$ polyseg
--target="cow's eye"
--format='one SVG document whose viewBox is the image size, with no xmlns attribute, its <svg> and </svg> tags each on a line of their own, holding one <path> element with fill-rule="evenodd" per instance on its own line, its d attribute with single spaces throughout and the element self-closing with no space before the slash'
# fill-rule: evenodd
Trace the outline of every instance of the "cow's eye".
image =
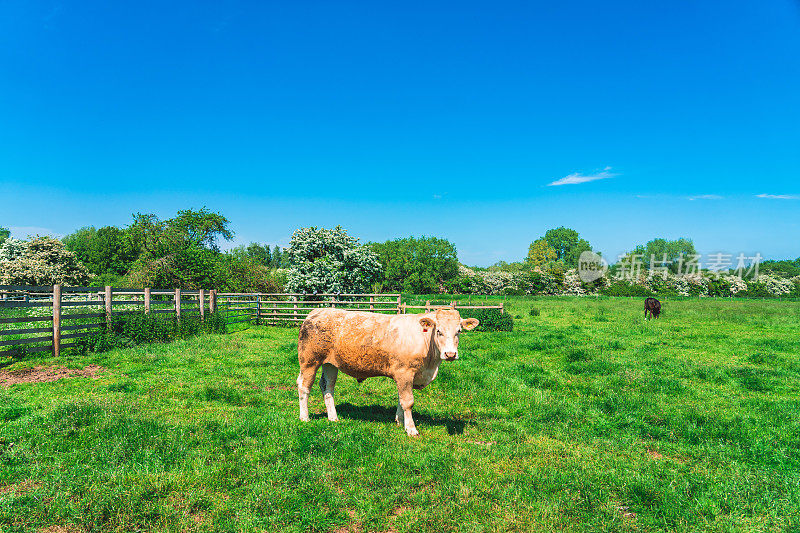
<svg viewBox="0 0 800 533">
<path fill-rule="evenodd" d="M 443 336 L 443 334 L 441 330 L 437 330 L 437 335 L 439 336 Z"/>
</svg>

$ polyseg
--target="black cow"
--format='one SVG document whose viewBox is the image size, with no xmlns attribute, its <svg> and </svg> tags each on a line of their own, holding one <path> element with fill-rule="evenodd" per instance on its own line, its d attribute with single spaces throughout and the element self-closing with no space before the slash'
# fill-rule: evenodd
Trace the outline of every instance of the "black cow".
<svg viewBox="0 0 800 533">
<path fill-rule="evenodd" d="M 661 305 L 660 301 L 651 297 L 646 298 L 644 303 L 645 315 L 645 319 L 647 319 L 648 312 L 649 310 L 651 318 L 658 318 L 661 311 Z"/>
</svg>

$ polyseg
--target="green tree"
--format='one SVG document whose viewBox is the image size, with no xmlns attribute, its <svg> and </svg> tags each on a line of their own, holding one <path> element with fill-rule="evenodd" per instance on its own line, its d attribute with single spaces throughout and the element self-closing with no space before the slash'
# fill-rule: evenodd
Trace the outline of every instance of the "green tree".
<svg viewBox="0 0 800 533">
<path fill-rule="evenodd" d="M 655 266 L 667 266 L 670 272 L 677 273 L 681 263 L 681 257 L 682 255 L 684 266 L 692 256 L 697 254 L 695 247 L 691 239 L 681 237 L 674 240 L 669 240 L 662 238 L 657 238 L 650 241 L 644 245 L 637 246 L 630 254 L 640 255 L 644 270 L 648 269 L 652 258 Z"/>
<path fill-rule="evenodd" d="M 543 268 L 550 263 L 555 261 L 558 259 L 556 251 L 545 238 L 541 238 L 531 243 L 526 261 L 533 266 Z"/>
<path fill-rule="evenodd" d="M 0 226 L 0 245 L 2 245 L 4 241 L 10 237 L 10 232 L 9 228 L 4 227 Z"/>
<path fill-rule="evenodd" d="M 409 237 L 369 245 L 377 255 L 383 269 L 383 286 L 387 289 L 422 294 L 440 292 L 445 285 L 458 276 L 458 261 L 456 246 L 448 240 L 432 237 Z"/>
<path fill-rule="evenodd" d="M 179 211 L 176 217 L 162 221 L 155 214 L 144 214 L 138 213 L 133 216 L 133 223 L 127 228 L 133 243 L 140 253 L 153 257 L 162 257 L 180 250 L 188 248 L 204 249 L 219 252 L 218 241 L 222 239 L 229 240 L 233 238 L 233 232 L 228 229 L 229 219 L 218 213 L 212 213 L 205 207 L 197 211 L 191 209 Z"/>
<path fill-rule="evenodd" d="M 132 243 L 139 255 L 129 274 L 130 282 L 136 285 L 163 288 L 171 287 L 194 288 L 218 286 L 220 269 L 217 264 L 222 258 L 218 245 L 220 239 L 230 240 L 234 233 L 228 229 L 229 220 L 222 215 L 203 208 L 198 211 L 190 210 L 179 211 L 176 217 L 162 221 L 154 214 L 136 214 L 132 223 L 127 229 Z"/>
<path fill-rule="evenodd" d="M 219 289 L 231 292 L 260 292 L 271 293 L 282 292 L 284 280 L 270 267 L 246 255 L 236 254 L 224 254 L 224 258 L 217 263 L 218 273 L 216 277 Z"/>
<path fill-rule="evenodd" d="M 127 232 L 114 226 L 107 226 L 99 229 L 92 227 L 84 227 L 67 236 L 63 240 L 66 248 L 74 253 L 80 262 L 84 264 L 93 275 L 118 277 L 127 273 L 138 255 L 136 250 Z"/>
<path fill-rule="evenodd" d="M 287 275 L 286 290 L 295 293 L 356 293 L 369 291 L 371 284 L 380 276 L 380 264 L 375 253 L 367 245 L 359 245 L 357 239 L 348 235 L 345 230 L 338 226 L 333 229 L 311 227 L 299 229 L 293 233 L 288 252 L 291 267 Z"/>
<path fill-rule="evenodd" d="M 518 273 L 530 271 L 533 266 L 526 261 L 507 262 L 500 260 L 486 268 L 472 267 L 471 268 L 481 271 L 485 270 L 492 272 L 503 272 Z"/>
<path fill-rule="evenodd" d="M 267 244 L 262 245 L 254 242 L 248 245 L 247 249 L 247 254 L 251 259 L 259 264 L 269 267 L 271 266 L 272 260 L 270 246 Z"/>
<path fill-rule="evenodd" d="M 87 266 L 91 272 L 95 273 L 89 265 L 90 261 L 91 250 L 97 234 L 97 229 L 93 226 L 88 226 L 79 229 L 63 238 L 61 242 L 64 242 L 65 248 L 74 253 L 80 262 Z"/>
<path fill-rule="evenodd" d="M 580 237 L 577 231 L 562 226 L 554 229 L 548 230 L 543 237 L 555 251 L 557 259 L 563 263 L 566 268 L 576 268 L 581 253 L 592 249 L 588 241 Z"/>
<path fill-rule="evenodd" d="M 276 245 L 275 246 L 272 251 L 271 266 L 277 269 L 286 266 L 287 261 L 282 252 L 280 246 Z"/>
<path fill-rule="evenodd" d="M 760 273 L 769 273 L 777 275 L 781 277 L 789 278 L 797 276 L 800 276 L 800 258 L 793 260 L 768 260 L 760 263 Z"/>
</svg>

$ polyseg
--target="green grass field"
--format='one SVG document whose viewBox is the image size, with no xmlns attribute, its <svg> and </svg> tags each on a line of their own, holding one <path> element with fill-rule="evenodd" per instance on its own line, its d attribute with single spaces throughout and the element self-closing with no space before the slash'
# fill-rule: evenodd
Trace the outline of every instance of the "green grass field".
<svg viewBox="0 0 800 533">
<path fill-rule="evenodd" d="M 463 334 L 460 361 L 445 364 L 433 385 L 416 393 L 415 420 L 422 436 L 411 440 L 393 421 L 397 390 L 388 378 L 357 382 L 342 375 L 337 385 L 338 423 L 328 423 L 318 387 L 311 393 L 312 422 L 302 425 L 297 418 L 296 329 L 257 327 L 227 335 L 205 335 L 188 340 L 61 359 L 27 359 L 3 370 L 62 363 L 74 368 L 97 363 L 107 369 L 96 379 L 77 378 L 0 388 L 0 531 L 185 531 L 431 531 L 782 531 L 800 529 L 800 302 L 717 300 L 665 301 L 662 319 L 645 323 L 641 299 L 511 298 L 506 306 L 517 319 L 514 332 Z"/>
</svg>

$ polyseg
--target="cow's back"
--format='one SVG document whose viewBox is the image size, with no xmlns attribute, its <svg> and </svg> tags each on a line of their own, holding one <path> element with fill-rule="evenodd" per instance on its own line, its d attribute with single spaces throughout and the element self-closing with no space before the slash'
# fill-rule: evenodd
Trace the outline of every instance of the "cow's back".
<svg viewBox="0 0 800 533">
<path fill-rule="evenodd" d="M 378 376 L 392 376 L 398 367 L 410 364 L 417 366 L 414 361 L 424 358 L 424 340 L 420 334 L 419 315 L 392 315 L 335 309 L 321 309 L 311 312 L 301 326 L 299 334 L 298 351 L 301 366 L 305 364 L 332 364 L 348 374 L 359 379 Z"/>
</svg>

